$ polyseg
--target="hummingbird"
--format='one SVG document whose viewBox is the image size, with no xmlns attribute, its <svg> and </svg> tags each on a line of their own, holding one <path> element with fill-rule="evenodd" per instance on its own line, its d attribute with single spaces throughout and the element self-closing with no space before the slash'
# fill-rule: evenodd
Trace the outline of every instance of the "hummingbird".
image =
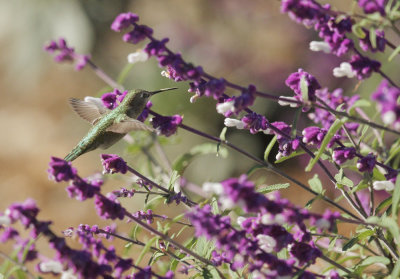
<svg viewBox="0 0 400 279">
<path fill-rule="evenodd" d="M 64 159 L 71 162 L 83 154 L 98 148 L 107 149 L 125 136 L 128 132 L 141 130 L 150 131 L 154 131 L 154 129 L 136 119 L 141 113 L 145 107 L 150 97 L 161 92 L 177 89 L 178 88 L 166 88 L 151 92 L 139 89 L 132 90 L 128 92 L 119 106 L 112 110 L 105 108 L 99 98 L 87 97 L 83 100 L 70 97 L 69 102 L 72 108 L 80 117 L 89 122 L 92 126 L 88 133 Z"/>
</svg>

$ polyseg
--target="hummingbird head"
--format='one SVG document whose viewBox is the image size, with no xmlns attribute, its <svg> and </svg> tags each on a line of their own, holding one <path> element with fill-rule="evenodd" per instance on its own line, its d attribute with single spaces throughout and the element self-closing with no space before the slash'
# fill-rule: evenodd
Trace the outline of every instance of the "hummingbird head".
<svg viewBox="0 0 400 279">
<path fill-rule="evenodd" d="M 178 89 L 176 88 L 164 88 L 166 89 L 162 89 L 155 91 L 151 92 L 139 89 L 140 90 L 133 90 L 128 92 L 123 101 L 123 105 L 124 104 L 128 107 L 128 111 L 127 113 L 129 117 L 135 118 L 142 112 L 146 105 L 150 97 L 158 93 L 171 90 Z"/>
</svg>

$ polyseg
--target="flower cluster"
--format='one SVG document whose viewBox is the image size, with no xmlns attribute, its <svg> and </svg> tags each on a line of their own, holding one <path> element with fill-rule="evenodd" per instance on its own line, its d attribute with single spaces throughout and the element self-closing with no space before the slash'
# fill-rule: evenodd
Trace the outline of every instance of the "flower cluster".
<svg viewBox="0 0 400 279">
<path fill-rule="evenodd" d="M 165 116 L 157 115 L 150 120 L 154 128 L 161 134 L 168 137 L 176 133 L 177 128 L 182 122 L 183 118 L 179 115 L 169 116 Z"/>
<path fill-rule="evenodd" d="M 78 71 L 83 69 L 89 61 L 90 57 L 89 55 L 76 54 L 74 48 L 69 47 L 66 42 L 65 39 L 61 38 L 57 41 L 52 41 L 49 43 L 44 47 L 45 51 L 49 52 L 50 53 L 57 53 L 57 55 L 55 55 L 54 60 L 59 63 L 66 62 L 76 62 L 75 69 Z"/>
<path fill-rule="evenodd" d="M 296 259 L 299 266 L 315 263 L 316 258 L 322 255 L 321 251 L 317 248 L 311 240 L 311 236 L 303 222 L 308 219 L 314 225 L 321 230 L 334 230 L 336 219 L 340 216 L 336 213 L 327 212 L 323 215 L 313 214 L 303 209 L 298 209 L 277 194 L 270 198 L 256 192 L 254 183 L 248 180 L 246 174 L 238 178 L 231 178 L 220 183 L 207 184 L 208 188 L 214 188 L 215 192 L 219 194 L 219 201 L 224 208 L 241 207 L 245 213 L 258 214 L 254 217 L 239 217 L 238 222 L 241 229 L 234 229 L 229 216 L 213 214 L 210 206 L 206 205 L 202 208 L 198 207 L 187 215 L 196 229 L 196 235 L 205 237 L 216 241 L 216 247 L 223 252 L 213 251 L 213 261 L 218 265 L 224 262 L 229 263 L 232 270 L 243 267 L 245 263 L 249 263 L 249 270 L 255 275 L 267 278 L 274 278 L 274 276 L 285 276 L 294 275 L 297 271 L 294 260 L 280 260 L 274 253 L 278 252 L 287 247 L 291 255 Z M 299 233 L 293 235 L 284 228 L 283 224 L 295 225 Z M 317 278 L 310 273 L 308 278 Z"/>
<path fill-rule="evenodd" d="M 62 177 L 64 181 L 71 181 L 71 184 L 67 187 L 67 191 L 71 197 L 74 197 L 78 200 L 82 201 L 94 197 L 95 201 L 95 206 L 98 213 L 102 218 L 111 219 L 123 219 L 125 215 L 125 209 L 120 204 L 116 196 L 111 193 L 109 193 L 107 197 L 100 193 L 100 186 L 102 185 L 102 181 L 96 180 L 92 181 L 89 179 L 83 179 L 77 175 L 76 171 L 70 164 L 59 158 L 52 157 L 48 168 L 49 177 Z M 102 161 L 106 170 L 121 171 L 121 163 L 118 156 L 114 155 L 112 156 L 106 156 L 109 161 Z M 58 182 L 62 181 L 59 179 L 54 179 Z M 61 169 L 59 166 L 63 164 Z"/>
<path fill-rule="evenodd" d="M 381 115 L 383 123 L 391 126 L 395 129 L 400 131 L 400 105 L 398 102 L 400 95 L 400 89 L 394 86 L 390 86 L 387 80 L 383 80 L 373 95 L 371 96 L 372 100 L 377 102 L 377 105 Z"/>
<path fill-rule="evenodd" d="M 125 91 L 121 92 L 117 89 L 115 89 L 111 92 L 109 92 L 102 95 L 101 98 L 103 104 L 106 108 L 111 109 L 111 110 L 116 108 L 121 103 L 128 92 L 129 91 Z"/>
</svg>

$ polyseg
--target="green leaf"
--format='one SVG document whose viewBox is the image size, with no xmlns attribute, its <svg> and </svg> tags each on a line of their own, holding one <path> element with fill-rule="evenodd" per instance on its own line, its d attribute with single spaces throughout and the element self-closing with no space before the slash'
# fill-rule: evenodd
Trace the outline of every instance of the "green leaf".
<svg viewBox="0 0 400 279">
<path fill-rule="evenodd" d="M 358 243 L 358 237 L 353 237 L 355 238 L 352 238 L 343 245 L 342 250 L 342 251 L 346 251 Z"/>
<path fill-rule="evenodd" d="M 361 24 L 356 24 L 352 26 L 352 31 L 358 38 L 362 39 L 366 37 L 366 35 L 362 28 L 362 21 L 361 23 L 360 21 Z"/>
<path fill-rule="evenodd" d="M 151 248 L 153 244 L 157 240 L 158 236 L 157 236 L 155 237 L 154 237 L 148 241 L 146 243 L 144 247 L 143 247 L 139 256 L 136 260 L 135 263 L 135 265 L 139 265 L 145 254 L 150 251 Z"/>
<path fill-rule="evenodd" d="M 336 175 L 335 174 L 335 179 L 338 185 L 339 184 L 345 186 L 350 187 L 350 188 L 354 186 L 354 184 L 351 180 L 344 176 L 343 170 L 342 167 Z M 338 187 L 340 188 L 339 185 Z"/>
<path fill-rule="evenodd" d="M 185 170 L 189 165 L 195 158 L 196 156 L 210 154 L 215 154 L 219 155 L 223 158 L 225 158 L 228 154 L 228 150 L 224 147 L 220 147 L 218 148 L 216 144 L 210 143 L 206 143 L 195 146 L 189 152 L 182 154 L 173 164 L 173 169 L 177 171 L 179 173 L 178 174 L 182 175 Z"/>
<path fill-rule="evenodd" d="M 377 44 L 376 37 L 376 32 L 375 28 L 371 27 L 369 31 L 369 39 L 371 43 L 372 48 L 376 48 Z"/>
<path fill-rule="evenodd" d="M 397 214 L 397 213 L 400 201 L 400 173 L 399 173 L 396 178 L 395 188 L 394 189 L 392 203 L 392 216 L 396 221 L 398 217 Z"/>
<path fill-rule="evenodd" d="M 288 188 L 290 185 L 290 183 L 284 183 L 282 184 L 275 184 L 265 187 L 255 190 L 259 193 L 264 194 L 266 194 L 275 191 Z"/>
<path fill-rule="evenodd" d="M 321 144 L 321 146 L 318 151 L 318 152 L 315 157 L 310 160 L 305 170 L 308 172 L 311 171 L 314 166 L 318 161 L 321 156 L 326 149 L 327 146 L 330 141 L 335 134 L 348 119 L 345 117 L 341 119 L 336 119 L 328 131 Z"/>
<path fill-rule="evenodd" d="M 280 163 L 292 158 L 302 155 L 306 153 L 304 150 L 300 150 L 298 151 L 292 152 L 289 156 L 283 157 L 278 160 L 277 160 L 273 163 Z"/>
<path fill-rule="evenodd" d="M 379 211 L 386 207 L 391 205 L 392 203 L 392 196 L 391 196 L 387 198 L 378 205 L 375 210 L 377 214 L 378 212 L 379 214 Z"/>
<path fill-rule="evenodd" d="M 391 261 L 387 258 L 383 256 L 371 256 L 361 261 L 358 265 L 363 266 L 368 266 L 373 264 L 380 263 L 386 265 L 388 265 L 390 262 Z"/>
<path fill-rule="evenodd" d="M 400 53 L 400 45 L 397 47 L 396 47 L 389 57 L 388 60 L 389 62 L 393 60 L 394 57 Z"/>
<path fill-rule="evenodd" d="M 226 139 L 226 137 L 227 127 L 224 127 L 221 132 L 219 138 L 223 141 L 227 140 Z"/>
<path fill-rule="evenodd" d="M 322 183 L 321 182 L 318 176 L 318 174 L 315 174 L 312 179 L 310 179 L 308 180 L 308 184 L 309 184 L 312 190 L 320 194 L 322 193 L 323 189 Z"/>
<path fill-rule="evenodd" d="M 391 279 L 398 279 L 400 275 L 400 260 L 397 260 L 395 265 L 391 274 Z"/>
<path fill-rule="evenodd" d="M 343 246 L 342 250 L 345 251 L 346 251 L 355 245 L 359 243 L 358 242 L 363 240 L 375 234 L 373 230 L 366 230 L 358 234 L 354 237 L 347 241 Z"/>
<path fill-rule="evenodd" d="M 306 76 L 304 75 L 302 75 L 300 81 L 300 88 L 302 95 L 303 103 L 308 102 L 309 98 L 308 89 L 308 84 L 306 80 Z"/>
<path fill-rule="evenodd" d="M 268 161 L 268 158 L 271 151 L 277 140 L 277 136 L 275 134 L 274 136 L 268 144 L 267 148 L 265 149 L 264 156 L 264 160 L 267 161 Z"/>
<path fill-rule="evenodd" d="M 358 100 L 350 107 L 349 112 L 351 114 L 354 112 L 355 108 L 360 107 L 369 107 L 371 106 L 371 102 L 367 100 L 363 99 L 360 99 Z"/>
<path fill-rule="evenodd" d="M 400 241 L 400 229 L 396 222 L 393 218 L 384 216 L 379 216 L 381 217 L 375 216 L 373 216 L 366 219 L 366 222 L 376 224 L 389 230 L 396 242 L 399 243 Z"/>
</svg>

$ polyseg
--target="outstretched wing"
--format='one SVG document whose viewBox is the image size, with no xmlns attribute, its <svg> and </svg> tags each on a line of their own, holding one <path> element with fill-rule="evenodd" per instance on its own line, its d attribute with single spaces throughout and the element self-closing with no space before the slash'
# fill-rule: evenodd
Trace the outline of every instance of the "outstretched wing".
<svg viewBox="0 0 400 279">
<path fill-rule="evenodd" d="M 132 131 L 137 131 L 141 130 L 146 131 L 156 131 L 151 127 L 138 120 L 131 118 L 127 117 L 122 120 L 122 121 L 115 123 L 108 128 L 107 131 L 124 134 L 126 134 Z"/>
<path fill-rule="evenodd" d="M 100 100 L 97 101 L 98 98 L 88 97 L 86 97 L 84 101 L 78 99 L 72 98 L 69 99 L 69 102 L 72 108 L 79 116 L 93 125 L 101 116 L 107 112 L 106 108 L 103 107 Z"/>
</svg>

